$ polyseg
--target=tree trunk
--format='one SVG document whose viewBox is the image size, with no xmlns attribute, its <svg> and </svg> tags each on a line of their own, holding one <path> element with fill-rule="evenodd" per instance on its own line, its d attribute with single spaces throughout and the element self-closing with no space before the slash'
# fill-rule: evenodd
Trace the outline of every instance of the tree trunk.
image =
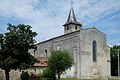
<svg viewBox="0 0 120 80">
<path fill-rule="evenodd" d="M 9 70 L 5 70 L 6 80 L 9 80 Z"/>
<path fill-rule="evenodd" d="M 60 74 L 58 72 L 58 80 L 60 80 Z"/>
</svg>

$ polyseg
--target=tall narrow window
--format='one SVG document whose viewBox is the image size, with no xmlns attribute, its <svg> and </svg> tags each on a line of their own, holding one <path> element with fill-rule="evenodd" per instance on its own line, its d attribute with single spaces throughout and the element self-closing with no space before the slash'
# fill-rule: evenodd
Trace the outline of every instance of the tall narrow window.
<svg viewBox="0 0 120 80">
<path fill-rule="evenodd" d="M 66 26 L 66 30 L 69 30 L 69 26 Z"/>
<path fill-rule="evenodd" d="M 77 30 L 77 26 L 75 26 L 75 30 Z"/>
<path fill-rule="evenodd" d="M 47 49 L 45 49 L 45 55 L 47 58 Z"/>
<path fill-rule="evenodd" d="M 95 40 L 94 40 L 92 44 L 93 52 L 93 61 L 96 62 L 97 60 L 97 56 L 96 51 L 97 53 L 97 44 Z"/>
</svg>

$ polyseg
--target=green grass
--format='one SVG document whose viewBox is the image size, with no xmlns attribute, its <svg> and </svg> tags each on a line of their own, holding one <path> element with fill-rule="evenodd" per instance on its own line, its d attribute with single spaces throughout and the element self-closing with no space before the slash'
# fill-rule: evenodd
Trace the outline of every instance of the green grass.
<svg viewBox="0 0 120 80">
<path fill-rule="evenodd" d="M 60 80 L 106 80 L 108 79 L 83 79 L 71 78 L 64 78 Z M 118 80 L 118 78 L 116 77 L 112 77 L 109 79 L 108 80 Z"/>
<path fill-rule="evenodd" d="M 60 80 L 79 80 L 81 79 L 71 78 L 64 78 L 62 79 Z"/>
</svg>

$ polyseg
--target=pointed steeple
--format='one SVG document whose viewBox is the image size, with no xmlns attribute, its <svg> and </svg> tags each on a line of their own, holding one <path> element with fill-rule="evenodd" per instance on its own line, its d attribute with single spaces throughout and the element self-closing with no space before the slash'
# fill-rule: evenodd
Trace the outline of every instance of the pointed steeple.
<svg viewBox="0 0 120 80">
<path fill-rule="evenodd" d="M 63 26 L 64 26 L 71 23 L 74 24 L 81 25 L 76 19 L 73 7 L 72 8 L 72 3 L 71 6 L 69 14 L 67 21 Z"/>
<path fill-rule="evenodd" d="M 83 29 L 82 28 L 82 24 L 76 20 L 76 18 L 73 7 L 72 8 L 72 3 L 71 5 L 70 12 L 69 13 L 67 21 L 63 26 L 64 26 L 64 34 L 70 33 L 76 31 Z"/>
<path fill-rule="evenodd" d="M 76 19 L 73 8 L 71 7 L 68 18 L 67 22 L 77 22 Z"/>
<path fill-rule="evenodd" d="M 76 19 L 73 8 L 73 1 L 71 1 L 71 7 L 68 18 L 67 22 L 76 22 Z"/>
</svg>

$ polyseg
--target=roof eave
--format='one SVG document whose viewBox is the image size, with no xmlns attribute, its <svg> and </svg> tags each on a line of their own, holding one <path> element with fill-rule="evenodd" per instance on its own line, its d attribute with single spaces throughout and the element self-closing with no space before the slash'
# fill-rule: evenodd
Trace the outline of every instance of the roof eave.
<svg viewBox="0 0 120 80">
<path fill-rule="evenodd" d="M 82 24 L 78 22 L 66 22 L 63 26 L 69 25 L 70 24 L 74 24 L 82 26 Z"/>
</svg>

